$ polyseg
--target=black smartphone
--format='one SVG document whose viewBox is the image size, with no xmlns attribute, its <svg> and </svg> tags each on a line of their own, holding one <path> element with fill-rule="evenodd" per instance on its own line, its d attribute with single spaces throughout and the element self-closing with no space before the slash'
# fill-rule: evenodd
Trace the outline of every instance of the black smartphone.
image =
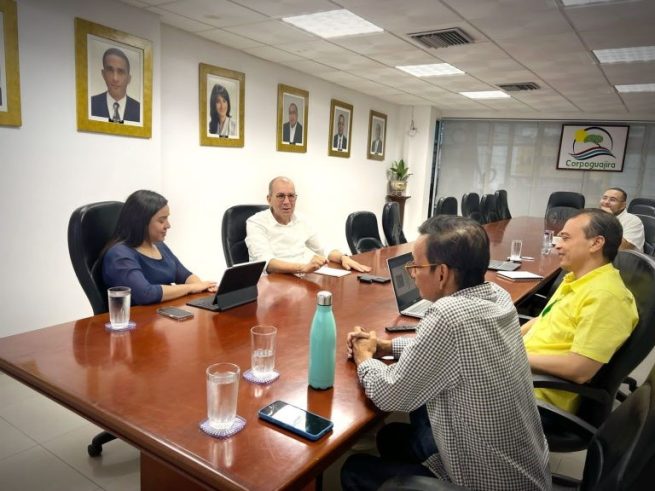
<svg viewBox="0 0 655 491">
<path fill-rule="evenodd" d="M 258 414 L 260 418 L 312 441 L 318 440 L 333 428 L 333 423 L 327 419 L 298 407 L 279 400 L 270 404 L 259 410 Z"/>
<path fill-rule="evenodd" d="M 157 313 L 164 316 L 174 319 L 179 321 L 193 318 L 195 315 L 191 312 L 183 309 L 172 307 L 163 307 L 157 309 Z"/>
<path fill-rule="evenodd" d="M 367 283 L 374 283 L 372 282 L 381 283 L 386 283 L 390 281 L 389 277 L 380 276 L 367 274 L 363 274 L 358 276 L 359 281 Z"/>
<path fill-rule="evenodd" d="M 398 332 L 415 331 L 416 329 L 416 325 L 397 325 L 393 326 L 388 326 L 384 329 L 388 332 Z"/>
</svg>

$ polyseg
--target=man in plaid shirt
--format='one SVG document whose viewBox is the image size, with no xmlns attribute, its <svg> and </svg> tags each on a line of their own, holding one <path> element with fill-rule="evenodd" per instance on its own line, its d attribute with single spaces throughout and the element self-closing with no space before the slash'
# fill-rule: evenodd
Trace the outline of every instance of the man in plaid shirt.
<svg viewBox="0 0 655 491">
<path fill-rule="evenodd" d="M 434 302 L 418 326 L 416 338 L 377 339 L 375 331 L 365 331 L 359 327 L 347 337 L 348 348 L 357 366 L 358 376 L 367 396 L 383 411 L 426 412 L 434 442 L 418 450 L 416 443 L 425 429 L 416 425 L 392 423 L 378 432 L 378 447 L 381 457 L 363 454 L 351 456 L 344 465 L 341 476 L 343 490 L 375 490 L 390 477 L 404 475 L 433 476 L 471 489 L 490 490 L 517 490 L 550 489 L 549 455 L 533 393 L 531 373 L 520 332 L 517 314 L 509 294 L 501 288 L 484 280 L 489 260 L 489 238 L 478 222 L 466 218 L 441 215 L 428 220 L 419 228 L 420 236 L 413 246 L 413 261 L 406 265 L 423 297 Z M 388 365 L 375 358 L 392 354 L 398 362 Z"/>
</svg>

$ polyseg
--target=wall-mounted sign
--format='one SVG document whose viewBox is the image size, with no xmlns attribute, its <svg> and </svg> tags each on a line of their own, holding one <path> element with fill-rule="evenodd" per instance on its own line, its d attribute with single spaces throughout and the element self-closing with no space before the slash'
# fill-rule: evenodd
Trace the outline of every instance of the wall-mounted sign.
<svg viewBox="0 0 655 491">
<path fill-rule="evenodd" d="M 557 168 L 563 170 L 590 170 L 599 171 L 622 172 L 629 129 L 627 125 L 616 126 L 587 124 L 579 125 L 571 125 L 563 124 Z"/>
</svg>

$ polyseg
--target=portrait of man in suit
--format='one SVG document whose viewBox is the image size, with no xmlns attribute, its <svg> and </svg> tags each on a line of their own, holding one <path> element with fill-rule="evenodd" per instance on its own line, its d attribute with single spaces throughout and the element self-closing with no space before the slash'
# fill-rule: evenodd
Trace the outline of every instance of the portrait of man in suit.
<svg viewBox="0 0 655 491">
<path fill-rule="evenodd" d="M 102 67 L 101 74 L 108 90 L 104 92 L 91 97 L 91 115 L 96 117 L 107 118 L 109 122 L 120 123 L 127 121 L 138 123 L 141 121 L 140 102 L 127 95 L 127 88 L 131 81 L 130 62 L 127 56 L 122 50 L 112 46 L 104 52 L 102 59 Z"/>
<path fill-rule="evenodd" d="M 348 147 L 348 140 L 346 134 L 347 134 L 345 117 L 343 113 L 339 113 L 337 121 L 337 132 L 333 138 L 333 148 L 339 151 L 347 151 Z"/>
<path fill-rule="evenodd" d="M 383 142 L 381 138 L 381 132 L 382 130 L 380 122 L 375 122 L 375 138 L 371 144 L 371 148 L 370 152 L 373 154 L 383 154 Z"/>
<path fill-rule="evenodd" d="M 282 141 L 285 143 L 294 145 L 303 143 L 303 128 L 298 119 L 299 115 L 303 113 L 299 111 L 298 105 L 292 101 L 288 107 L 288 121 L 283 124 L 283 134 Z"/>
</svg>

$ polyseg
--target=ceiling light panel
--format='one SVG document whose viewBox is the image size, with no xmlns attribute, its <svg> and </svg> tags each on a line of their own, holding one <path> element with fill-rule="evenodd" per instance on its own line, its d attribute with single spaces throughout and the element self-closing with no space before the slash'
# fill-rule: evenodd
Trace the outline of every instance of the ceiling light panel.
<svg viewBox="0 0 655 491">
<path fill-rule="evenodd" d="M 383 29 L 373 24 L 345 9 L 342 9 L 284 18 L 282 20 L 299 28 L 326 39 L 353 35 L 383 32 Z"/>
<path fill-rule="evenodd" d="M 441 63 L 439 64 L 407 65 L 403 66 L 396 66 L 397 69 L 404 71 L 412 75 L 419 77 L 448 76 L 446 75 L 460 75 L 466 73 L 447 63 Z"/>
<path fill-rule="evenodd" d="M 633 84 L 615 85 L 616 91 L 623 93 L 650 92 L 655 92 L 655 83 L 647 83 L 643 84 Z"/>
<path fill-rule="evenodd" d="M 642 46 L 640 47 L 635 47 L 615 49 L 607 49 L 593 50 L 594 54 L 600 63 L 607 63 L 605 64 L 616 63 L 643 62 L 655 60 L 655 46 Z"/>
<path fill-rule="evenodd" d="M 472 99 L 506 99 L 511 97 L 511 96 L 501 91 L 476 91 L 472 92 L 459 92 L 459 94 Z"/>
</svg>

